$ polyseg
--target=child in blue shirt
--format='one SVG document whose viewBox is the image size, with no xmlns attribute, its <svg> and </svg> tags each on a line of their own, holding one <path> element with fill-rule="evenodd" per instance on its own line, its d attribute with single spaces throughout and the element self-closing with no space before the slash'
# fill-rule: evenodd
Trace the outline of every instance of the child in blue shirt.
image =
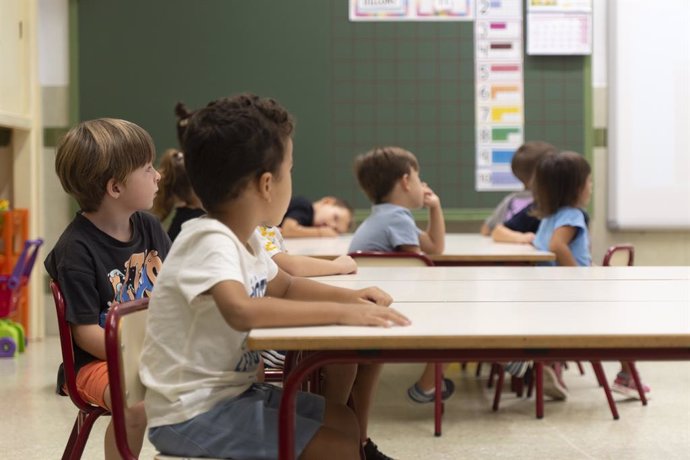
<svg viewBox="0 0 690 460">
<path fill-rule="evenodd" d="M 591 168 L 586 159 L 578 153 L 566 151 L 544 157 L 537 165 L 534 181 L 535 214 L 542 219 L 533 243 L 537 249 L 554 252 L 557 260 L 548 264 L 563 266 L 591 266 L 590 238 L 584 208 L 588 205 L 592 194 L 592 183 Z M 621 362 L 622 367 L 615 380 L 611 389 L 630 397 L 639 397 L 627 363 Z M 650 388 L 644 385 L 644 391 L 649 392 Z"/>
<path fill-rule="evenodd" d="M 373 204 L 371 214 L 359 227 L 354 234 L 348 252 L 365 251 L 395 252 L 399 251 L 434 254 L 442 254 L 445 242 L 445 223 L 439 197 L 419 177 L 420 166 L 412 153 L 399 147 L 383 147 L 374 149 L 358 157 L 355 161 L 355 170 L 359 184 Z M 408 389 L 408 395 L 413 402 L 425 403 L 434 401 L 434 386 L 435 380 L 434 365 L 429 362 L 419 380 Z M 419 230 L 410 210 L 425 207 L 429 209 L 429 222 L 426 231 Z M 443 400 L 448 398 L 455 392 L 452 380 L 443 378 Z"/>
</svg>

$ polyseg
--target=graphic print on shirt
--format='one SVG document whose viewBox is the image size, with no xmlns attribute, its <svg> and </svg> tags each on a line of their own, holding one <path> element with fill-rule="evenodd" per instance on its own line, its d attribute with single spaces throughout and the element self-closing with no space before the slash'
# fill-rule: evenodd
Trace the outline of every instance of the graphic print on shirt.
<svg viewBox="0 0 690 460">
<path fill-rule="evenodd" d="M 124 273 L 118 268 L 111 270 L 108 274 L 108 280 L 112 287 L 113 291 L 113 295 L 112 300 L 108 302 L 108 308 L 114 304 L 142 298 L 146 298 L 150 297 L 155 282 L 162 266 L 162 261 L 157 250 L 152 250 L 134 254 L 124 263 Z M 99 324 L 104 327 L 107 310 L 100 314 Z"/>
<path fill-rule="evenodd" d="M 260 353 L 256 351 L 248 350 L 246 346 L 246 337 L 242 345 L 243 355 L 239 360 L 234 370 L 237 372 L 254 372 L 257 368 L 260 361 Z M 251 287 L 250 298 L 257 298 L 262 297 L 265 295 L 267 287 L 267 280 L 264 276 L 260 278 L 256 275 L 251 278 L 250 283 Z"/>
</svg>

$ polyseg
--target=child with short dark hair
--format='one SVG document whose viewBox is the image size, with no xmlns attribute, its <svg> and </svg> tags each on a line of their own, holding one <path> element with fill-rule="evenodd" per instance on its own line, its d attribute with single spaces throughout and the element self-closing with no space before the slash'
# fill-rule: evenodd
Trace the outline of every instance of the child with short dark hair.
<svg viewBox="0 0 690 460">
<path fill-rule="evenodd" d="M 152 210 L 153 214 L 163 221 L 174 211 L 174 215 L 168 227 L 168 234 L 171 240 L 174 240 L 181 230 L 182 224 L 188 220 L 203 216 L 205 212 L 198 197 L 196 196 L 186 173 L 184 162 L 184 155 L 182 151 L 175 149 L 168 149 L 160 159 L 159 168 L 161 179 Z"/>
<path fill-rule="evenodd" d="M 537 163 L 543 155 L 556 152 L 556 147 L 544 141 L 530 141 L 521 145 L 516 151 L 511 161 L 511 169 L 513 173 L 523 184 L 524 190 L 512 193 L 506 196 L 495 209 L 491 216 L 487 218 L 482 226 L 480 233 L 484 235 L 491 235 L 496 241 L 507 242 L 532 243 L 533 235 L 529 231 L 529 225 L 535 222 L 519 222 L 520 230 L 508 229 L 503 224 L 531 204 L 533 200 L 531 183 L 535 168 Z M 524 216 L 530 216 L 523 213 Z"/>
<path fill-rule="evenodd" d="M 77 385 L 81 397 L 92 404 L 109 409 L 111 405 L 106 363 L 104 326 L 108 309 L 112 304 L 150 296 L 158 274 L 170 247 L 170 241 L 158 221 L 144 210 L 152 206 L 160 176 L 152 165 L 155 155 L 153 141 L 146 131 L 131 122 L 114 119 L 98 119 L 81 123 L 67 133 L 58 146 L 55 168 L 64 190 L 77 200 L 81 208 L 45 260 L 45 267 L 51 278 L 58 282 L 66 302 L 66 318 L 73 334 Z M 141 450 L 146 423 L 143 403 L 126 410 L 127 437 L 130 449 L 137 454 Z M 120 458 L 115 443 L 112 422 L 105 433 L 105 459 Z M 65 382 L 61 371 L 58 380 Z"/>
<path fill-rule="evenodd" d="M 345 201 L 337 197 L 327 196 L 313 202 L 303 197 L 298 196 L 291 199 L 286 213 L 280 226 L 283 236 L 287 238 L 294 237 L 321 237 L 336 236 L 349 230 L 353 221 L 353 208 Z"/>
<path fill-rule="evenodd" d="M 412 153 L 399 147 L 383 147 L 374 149 L 355 158 L 355 172 L 360 186 L 373 204 L 371 213 L 355 232 L 349 248 L 349 252 L 364 251 L 374 251 L 389 252 L 399 251 L 434 254 L 442 254 L 445 242 L 445 223 L 439 197 L 419 177 L 420 168 L 416 158 Z M 435 367 L 433 363 L 429 363 L 416 383 L 409 388 L 407 394 L 412 401 L 425 403 L 434 401 Z M 426 231 L 421 231 L 417 226 L 410 210 L 427 207 L 429 211 L 429 222 Z M 443 378 L 443 400 L 449 398 L 454 393 L 454 383 L 449 379 Z"/>
<path fill-rule="evenodd" d="M 249 329 L 276 326 L 339 324 L 382 326 L 410 324 L 406 318 L 388 306 L 393 299 L 375 287 L 356 291 L 328 286 L 303 278 L 293 278 L 278 268 L 263 249 L 255 228 L 277 225 L 285 213 L 291 194 L 292 142 L 293 118 L 277 101 L 246 94 L 214 101 L 191 116 L 184 138 L 187 174 L 208 215 L 185 224 L 160 274 L 156 294 L 150 302 L 146 336 L 139 372 L 147 391 L 145 399 L 150 426 L 149 438 L 159 451 L 171 455 L 231 458 L 277 458 L 277 416 L 281 390 L 271 385 L 255 383 L 260 360 L 259 352 L 247 349 L 246 340 Z M 295 452 L 304 459 L 357 459 L 361 447 L 358 420 L 345 405 L 333 404 L 317 395 L 302 392 L 297 399 Z"/>
</svg>

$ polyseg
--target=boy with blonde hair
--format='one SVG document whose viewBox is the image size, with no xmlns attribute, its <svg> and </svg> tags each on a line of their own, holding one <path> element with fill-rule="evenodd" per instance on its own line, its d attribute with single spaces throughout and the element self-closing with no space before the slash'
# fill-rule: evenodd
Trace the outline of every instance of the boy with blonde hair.
<svg viewBox="0 0 690 460">
<path fill-rule="evenodd" d="M 128 121 L 107 118 L 83 122 L 69 131 L 59 145 L 55 164 L 56 172 L 65 191 L 77 200 L 81 208 L 45 260 L 45 267 L 51 278 L 58 282 L 66 302 L 66 318 L 73 334 L 77 386 L 80 396 L 90 403 L 110 410 L 111 405 L 106 365 L 104 324 L 108 309 L 113 304 L 150 296 L 159 271 L 170 247 L 170 240 L 156 218 L 142 211 L 152 207 L 160 176 L 153 166 L 155 150 L 151 137 L 140 127 Z M 140 453 L 146 424 L 143 404 L 139 404 L 126 411 L 127 440 L 133 453 Z M 112 422 L 105 432 L 105 459 L 120 458 L 114 441 L 114 430 Z M 60 370 L 58 380 L 60 389 L 64 388 L 64 376 Z"/>
</svg>

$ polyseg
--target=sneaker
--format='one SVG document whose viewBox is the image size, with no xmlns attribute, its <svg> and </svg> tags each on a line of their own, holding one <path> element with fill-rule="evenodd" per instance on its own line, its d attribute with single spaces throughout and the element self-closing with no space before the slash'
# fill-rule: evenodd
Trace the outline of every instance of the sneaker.
<svg viewBox="0 0 690 460">
<path fill-rule="evenodd" d="M 623 372 L 619 372 L 612 385 L 611 390 L 624 395 L 629 398 L 640 399 L 638 390 L 634 380 L 631 375 Z M 642 384 L 643 390 L 646 398 L 650 399 L 649 394 L 651 390 L 647 385 Z"/>
<path fill-rule="evenodd" d="M 555 370 L 551 367 L 547 365 L 543 365 L 543 394 L 555 400 L 567 400 L 568 391 L 567 388 L 563 385 L 562 380 L 558 376 Z"/>
<path fill-rule="evenodd" d="M 520 378 L 524 377 L 526 372 L 532 363 L 529 361 L 524 362 L 509 362 L 504 365 L 504 370 L 514 377 Z"/>
<path fill-rule="evenodd" d="M 363 447 L 364 456 L 365 460 L 393 460 L 393 458 L 388 456 L 384 454 L 380 451 L 375 443 L 368 437 L 367 440 Z"/>
<path fill-rule="evenodd" d="M 428 391 L 426 391 L 420 388 L 417 383 L 416 383 L 407 390 L 408 397 L 414 402 L 419 403 L 430 403 L 434 401 L 435 388 Z M 447 378 L 443 378 L 442 387 L 442 400 L 446 400 L 453 395 L 455 388 L 453 381 Z"/>
</svg>

